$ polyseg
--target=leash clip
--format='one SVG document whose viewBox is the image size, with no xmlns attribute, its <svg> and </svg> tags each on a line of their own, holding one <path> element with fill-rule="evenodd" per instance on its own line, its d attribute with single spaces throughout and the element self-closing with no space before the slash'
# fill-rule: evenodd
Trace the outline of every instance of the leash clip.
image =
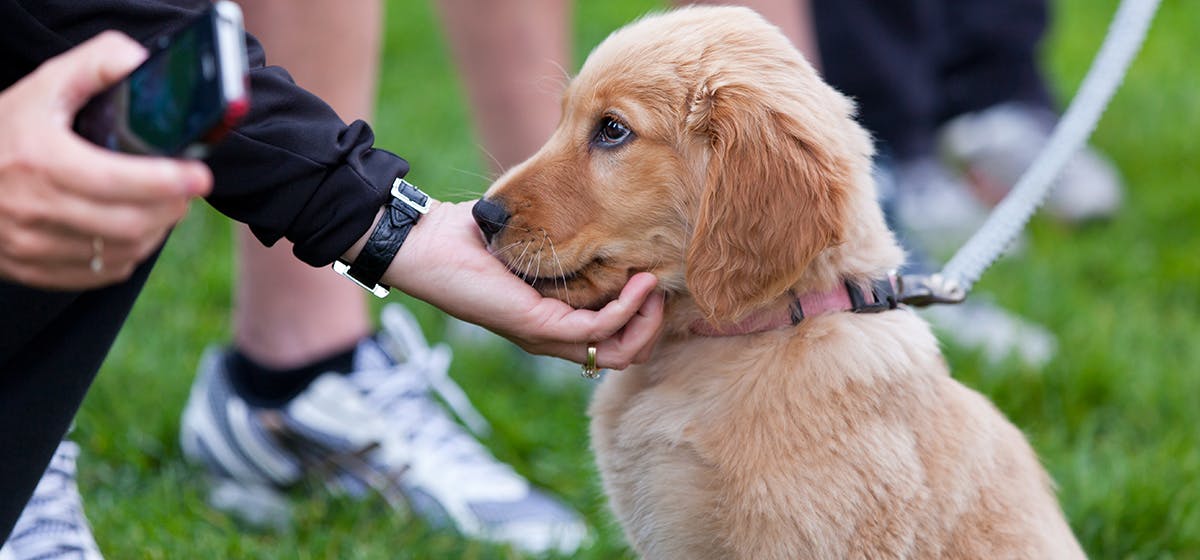
<svg viewBox="0 0 1200 560">
<path fill-rule="evenodd" d="M 927 275 L 922 274 L 902 275 L 897 275 L 897 285 L 898 299 L 901 303 L 918 307 L 923 307 L 935 304 L 955 304 L 963 302 L 966 297 L 966 292 L 956 281 L 936 273 Z"/>
</svg>

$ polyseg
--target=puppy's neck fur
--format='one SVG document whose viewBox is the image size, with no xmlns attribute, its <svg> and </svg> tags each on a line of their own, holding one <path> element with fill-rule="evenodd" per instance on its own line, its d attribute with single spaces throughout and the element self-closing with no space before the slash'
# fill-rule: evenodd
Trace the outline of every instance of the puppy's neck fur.
<svg viewBox="0 0 1200 560">
<path fill-rule="evenodd" d="M 886 225 L 880 206 L 875 198 L 874 180 L 867 169 L 858 169 L 854 179 L 865 187 L 853 189 L 848 207 L 854 218 L 843 221 L 845 229 L 839 237 L 843 240 L 825 248 L 811 261 L 799 280 L 764 303 L 754 307 L 741 317 L 720 317 L 713 321 L 707 317 L 682 283 L 669 283 L 683 287 L 681 291 L 669 293 L 665 322 L 665 331 L 669 338 L 692 338 L 691 326 L 697 321 L 706 321 L 716 328 L 725 328 L 748 315 L 768 309 L 788 305 L 795 294 L 831 291 L 847 280 L 864 286 L 873 280 L 885 277 L 891 271 L 898 269 L 904 261 L 905 254 Z"/>
</svg>

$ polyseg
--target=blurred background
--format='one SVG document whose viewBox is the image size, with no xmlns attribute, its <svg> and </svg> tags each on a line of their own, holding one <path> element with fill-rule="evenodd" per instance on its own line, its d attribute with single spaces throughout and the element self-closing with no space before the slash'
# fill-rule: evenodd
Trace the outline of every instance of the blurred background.
<svg viewBox="0 0 1200 560">
<path fill-rule="evenodd" d="M 1196 184 L 1200 162 L 1200 74 L 1192 67 L 1200 46 L 1200 4 L 1185 0 L 1165 0 L 1142 49 L 1091 141 L 1116 164 L 1126 185 L 1124 203 L 1109 220 L 1074 225 L 1039 214 L 1029 226 L 1019 252 L 991 268 L 977 287 L 990 300 L 1044 328 L 1057 339 L 1057 352 L 1041 363 L 992 355 L 944 336 L 953 375 L 991 398 L 1029 437 L 1058 486 L 1060 500 L 1076 534 L 1092 558 L 1200 558 L 1200 191 Z M 74 437 L 81 444 L 80 485 L 97 539 L 108 558 L 520 558 L 516 551 L 463 539 L 388 509 L 384 501 L 299 496 L 294 529 L 278 532 L 249 530 L 206 506 L 200 471 L 183 463 L 178 440 L 180 414 L 204 345 L 228 340 L 233 271 L 231 224 L 204 204 L 197 204 L 175 233 L 81 411 Z M 532 481 L 555 492 L 586 516 L 595 538 L 576 558 L 618 558 L 631 556 L 606 508 L 588 446 L 585 410 L 592 384 L 576 377 L 577 366 L 547 367 L 494 337 L 469 335 L 426 304 L 393 294 L 417 314 L 430 341 L 447 341 L 456 350 L 451 372 L 494 428 L 486 446 Z M 462 86 L 432 4 L 423 0 L 389 0 L 375 128 L 379 146 L 402 155 L 413 164 L 409 180 L 444 200 L 476 198 L 489 185 L 489 165 L 482 155 Z M 1116 0 L 1059 0 L 1052 2 L 1051 27 L 1040 54 L 1055 99 L 1068 102 L 1093 58 L 1117 4 Z M 664 3 L 648 0 L 577 2 L 573 13 L 575 68 L 607 33 Z"/>
</svg>

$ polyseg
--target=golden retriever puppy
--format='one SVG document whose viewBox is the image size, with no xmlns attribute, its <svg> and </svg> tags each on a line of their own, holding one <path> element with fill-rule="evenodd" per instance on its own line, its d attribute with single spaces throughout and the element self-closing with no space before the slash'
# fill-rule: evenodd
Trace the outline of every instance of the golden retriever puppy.
<svg viewBox="0 0 1200 560">
<path fill-rule="evenodd" d="M 689 8 L 644 18 L 614 33 L 595 49 L 565 93 L 561 124 L 539 152 L 498 179 L 474 212 L 496 256 L 541 292 L 580 307 L 597 308 L 614 298 L 632 273 L 654 272 L 668 295 L 664 333 L 650 362 L 606 375 L 590 407 L 592 444 L 611 507 L 636 551 L 647 558 L 831 559 L 836 558 L 1075 558 L 1084 556 L 1060 510 L 1048 478 L 1024 437 L 984 397 L 952 380 L 928 325 L 912 312 L 889 304 L 888 274 L 904 257 L 882 218 L 870 172 L 872 141 L 853 119 L 853 104 L 824 83 L 778 30 L 747 8 Z"/>
</svg>

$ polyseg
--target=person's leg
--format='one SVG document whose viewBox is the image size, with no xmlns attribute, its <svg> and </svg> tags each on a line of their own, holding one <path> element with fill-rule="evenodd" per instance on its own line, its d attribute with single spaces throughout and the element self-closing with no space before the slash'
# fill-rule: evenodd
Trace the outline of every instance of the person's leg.
<svg viewBox="0 0 1200 560">
<path fill-rule="evenodd" d="M 238 225 L 238 275 L 234 312 L 234 344 L 247 358 L 272 369 L 294 368 L 351 348 L 372 330 L 364 291 L 328 269 L 315 269 L 294 258 L 286 240 L 268 248 L 261 245 L 244 226 Z M 263 43 L 268 64 L 283 66 L 299 84 L 328 102 L 344 120 L 370 119 L 374 105 L 383 11 L 379 0 L 329 0 L 305 3 L 302 9 L 290 0 L 254 0 L 242 2 L 247 29 Z"/>
<path fill-rule="evenodd" d="M 1048 9 L 1045 0 L 1010 0 L 1003 2 L 984 0 L 957 0 L 944 3 L 944 26 L 947 31 L 948 44 L 942 49 L 938 71 L 942 99 L 937 116 L 939 124 L 961 114 L 983 110 L 1003 102 L 1016 102 L 1052 111 L 1053 102 L 1040 70 L 1038 59 L 1038 51 L 1048 23 Z"/>
<path fill-rule="evenodd" d="M 936 0 L 812 0 L 814 24 L 816 28 L 824 78 L 835 88 L 854 99 L 858 106 L 858 120 L 900 161 L 929 155 L 933 150 L 933 129 L 940 93 L 937 89 L 935 57 L 941 43 L 940 16 L 941 7 Z"/>
<path fill-rule="evenodd" d="M 0 543 L 6 539 L 70 424 L 84 396 L 143 285 L 156 258 L 156 254 L 137 268 L 130 280 L 108 287 L 81 293 L 45 292 L 0 281 L 0 304 L 7 318 L 0 332 L 0 449 L 7 450 L 4 460 L 0 461 Z"/>
<path fill-rule="evenodd" d="M 1038 50 L 1047 27 L 1048 9 L 1045 0 L 1016 0 L 998 3 L 985 0 L 959 0 L 945 3 L 946 28 L 953 30 L 939 68 L 943 102 L 938 112 L 939 142 L 943 156 L 965 175 L 977 194 L 987 203 L 996 204 L 1012 188 L 1045 146 L 1059 115 L 1038 64 Z M 1069 222 L 1108 217 L 1119 209 L 1124 189 L 1116 168 L 1100 153 L 1086 145 L 1066 165 L 1048 199 L 1048 208 L 1056 216 Z"/>
<path fill-rule="evenodd" d="M 511 0 L 480 2 L 473 0 L 439 0 L 438 5 L 453 55 L 458 65 L 482 143 L 494 171 L 502 172 L 533 154 L 549 137 L 559 120 L 561 95 L 568 79 L 569 68 L 570 4 L 567 0 Z"/>
</svg>

